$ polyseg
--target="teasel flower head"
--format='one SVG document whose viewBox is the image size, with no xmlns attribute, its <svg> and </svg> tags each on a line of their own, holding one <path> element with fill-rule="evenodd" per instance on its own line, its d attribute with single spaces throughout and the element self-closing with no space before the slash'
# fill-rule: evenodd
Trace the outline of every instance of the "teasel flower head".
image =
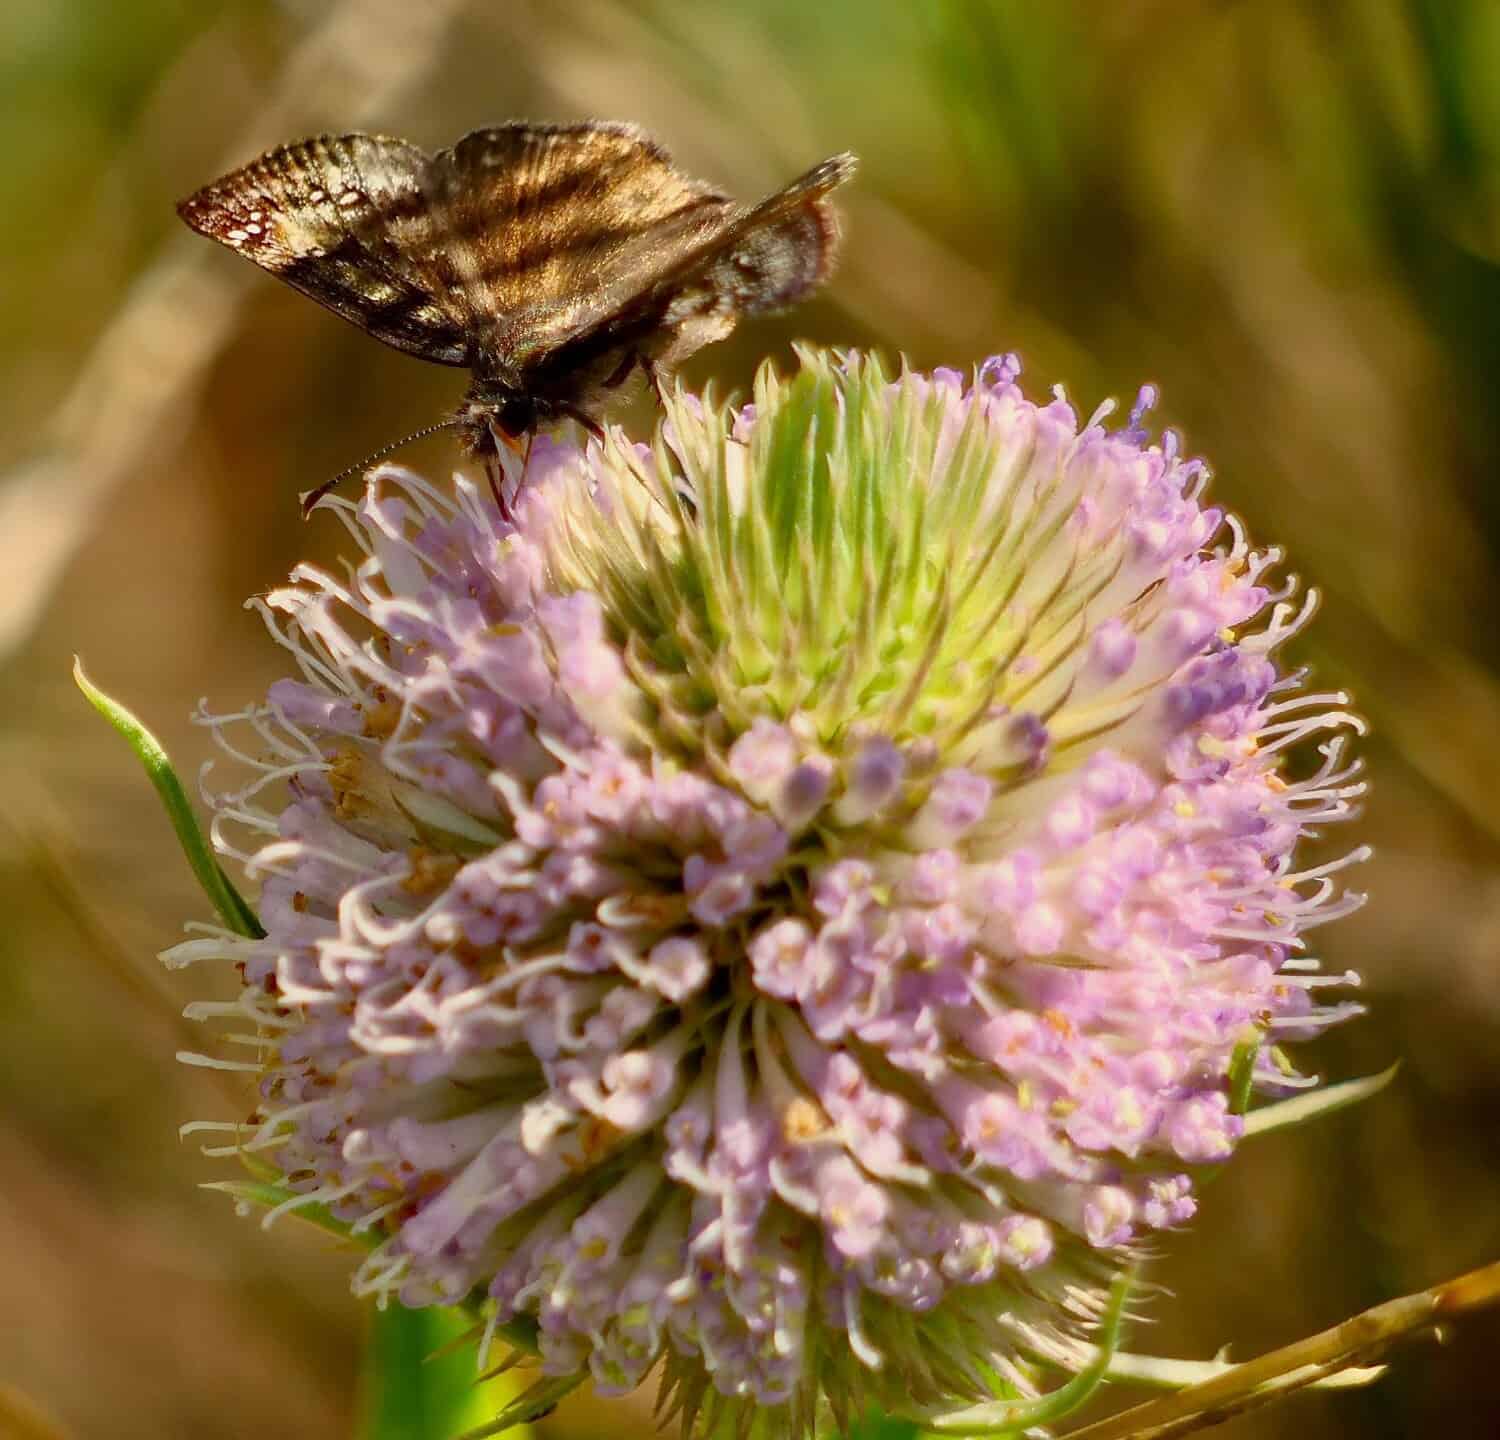
<svg viewBox="0 0 1500 1440">
<path fill-rule="evenodd" d="M 1353 1013 L 1307 953 L 1307 933 L 1358 904 L 1334 875 L 1363 852 L 1299 868 L 1298 842 L 1350 813 L 1361 787 L 1345 743 L 1358 726 L 1341 695 L 1307 693 L 1275 655 L 1311 614 L 1233 519 L 1203 502 L 1204 468 L 1145 430 L 1149 391 L 1123 428 L 1023 396 L 1010 356 L 975 372 L 888 375 L 873 358 L 807 352 L 791 379 L 764 370 L 742 409 L 677 394 L 652 445 L 534 443 L 511 523 L 481 482 L 443 490 L 404 470 L 377 471 L 361 501 L 327 501 L 359 551 L 342 578 L 307 566 L 256 606 L 299 667 L 257 707 L 208 721 L 251 773 L 242 789 L 214 796 L 217 841 L 259 878 L 263 939 L 204 934 L 168 956 L 233 960 L 245 984 L 234 1010 L 259 1045 L 258 1111 L 232 1147 L 274 1167 L 297 1202 L 318 1202 L 375 1242 L 354 1278 L 357 1291 L 410 1306 L 476 1303 L 492 1325 L 532 1320 L 544 1372 L 624 1393 L 660 1363 L 668 1405 L 690 1426 L 807 1434 L 825 1405 L 844 1423 L 871 1403 L 914 1417 L 1037 1389 L 1045 1366 L 1077 1370 L 1115 1274 L 1195 1212 L 1198 1176 L 1235 1151 L 1246 1096 L 1307 1086 L 1284 1048 Z"/>
</svg>

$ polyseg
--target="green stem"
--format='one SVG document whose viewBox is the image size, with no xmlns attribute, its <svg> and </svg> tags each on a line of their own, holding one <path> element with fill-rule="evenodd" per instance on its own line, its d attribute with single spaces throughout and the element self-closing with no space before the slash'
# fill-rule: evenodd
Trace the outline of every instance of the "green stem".
<svg viewBox="0 0 1500 1440">
<path fill-rule="evenodd" d="M 506 1375 L 481 1384 L 476 1369 L 472 1317 L 460 1309 L 433 1307 L 413 1310 L 393 1303 L 372 1312 L 365 1350 L 361 1383 L 359 1440 L 450 1440 L 492 1420 L 518 1393 L 513 1375 Z M 510 1433 L 528 1440 L 528 1428 L 520 1424 Z"/>
</svg>

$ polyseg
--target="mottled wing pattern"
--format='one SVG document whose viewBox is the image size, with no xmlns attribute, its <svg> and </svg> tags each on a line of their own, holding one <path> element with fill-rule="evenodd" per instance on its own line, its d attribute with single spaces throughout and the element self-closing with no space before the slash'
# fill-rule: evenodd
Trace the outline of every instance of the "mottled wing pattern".
<svg viewBox="0 0 1500 1440">
<path fill-rule="evenodd" d="M 434 213 L 428 197 L 430 158 L 417 147 L 393 138 L 357 134 L 338 137 L 322 136 L 278 148 L 196 192 L 177 207 L 187 225 L 241 254 L 311 298 L 395 348 L 428 360 L 453 365 L 468 364 L 470 320 L 468 306 L 453 297 L 460 278 L 449 256 L 442 217 Z"/>
<path fill-rule="evenodd" d="M 515 122 L 477 131 L 432 156 L 401 140 L 367 135 L 323 136 L 281 147 L 195 193 L 178 207 L 184 220 L 383 341 L 420 358 L 472 368 L 480 396 L 524 395 L 541 414 L 576 413 L 642 362 L 667 367 L 732 330 L 740 317 L 793 304 L 827 276 L 837 247 L 837 219 L 826 197 L 853 173 L 853 156 L 837 155 L 748 210 L 679 170 L 649 137 L 632 125 L 596 122 L 560 126 Z"/>
<path fill-rule="evenodd" d="M 569 305 L 597 291 L 621 257 L 654 233 L 705 234 L 735 207 L 728 197 L 679 171 L 660 147 L 634 125 L 599 122 L 552 126 L 519 122 L 473 132 L 434 157 L 431 172 L 433 199 L 443 212 L 443 224 L 476 324 L 500 322 L 518 314 Z"/>
<path fill-rule="evenodd" d="M 702 315 L 725 314 L 737 318 L 789 308 L 828 278 L 836 257 L 839 239 L 838 216 L 825 197 L 854 176 L 856 157 L 846 152 L 823 162 L 732 221 L 722 233 L 684 257 L 653 284 L 654 291 L 671 295 L 664 316 L 670 326 Z"/>
<path fill-rule="evenodd" d="M 530 363 L 523 371 L 524 382 L 541 397 L 573 387 L 582 399 L 633 352 L 665 368 L 675 365 L 702 346 L 728 334 L 743 316 L 784 309 L 826 280 L 836 257 L 839 235 L 837 215 L 826 197 L 854 175 L 856 157 L 846 153 L 829 158 L 754 207 L 732 211 L 706 231 L 665 241 L 662 235 L 622 249 L 594 291 L 581 298 L 571 314 L 542 315 L 520 311 L 515 322 L 525 333 L 508 350 L 530 349 Z"/>
</svg>

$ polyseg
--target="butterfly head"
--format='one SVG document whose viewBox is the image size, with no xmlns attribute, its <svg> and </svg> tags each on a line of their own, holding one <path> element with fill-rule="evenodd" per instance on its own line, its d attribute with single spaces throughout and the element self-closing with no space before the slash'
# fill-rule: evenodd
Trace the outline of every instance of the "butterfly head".
<svg viewBox="0 0 1500 1440">
<path fill-rule="evenodd" d="M 493 452 L 497 434 L 513 440 L 531 433 L 549 417 L 542 413 L 535 397 L 526 390 L 492 374 L 486 375 L 481 372 L 476 377 L 458 413 L 458 418 L 466 433 L 470 449 L 479 454 Z"/>
<path fill-rule="evenodd" d="M 565 420 L 573 420 L 598 439 L 604 434 L 576 383 L 542 390 L 518 382 L 513 372 L 500 365 L 481 361 L 474 366 L 474 379 L 456 418 L 466 435 L 470 451 L 477 455 L 493 454 L 499 441 L 513 442 Z"/>
<path fill-rule="evenodd" d="M 512 439 L 521 437 L 534 431 L 543 417 L 539 413 L 535 400 L 525 392 L 513 391 L 499 395 L 480 397 L 471 393 L 459 411 L 459 419 L 474 432 L 495 430 Z"/>
</svg>

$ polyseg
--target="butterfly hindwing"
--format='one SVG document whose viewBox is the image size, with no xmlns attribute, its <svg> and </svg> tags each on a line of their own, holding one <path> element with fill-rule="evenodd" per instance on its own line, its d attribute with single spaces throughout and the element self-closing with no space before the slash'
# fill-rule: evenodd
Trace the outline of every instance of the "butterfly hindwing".
<svg viewBox="0 0 1500 1440">
<path fill-rule="evenodd" d="M 854 174 L 854 157 L 845 153 L 825 161 L 729 223 L 722 233 L 682 260 L 678 268 L 657 280 L 656 289 L 673 292 L 664 312 L 668 325 L 705 313 L 727 313 L 735 318 L 789 308 L 828 278 L 840 236 L 836 214 L 825 197 Z"/>
<path fill-rule="evenodd" d="M 194 194 L 178 206 L 181 217 L 194 229 L 240 253 L 316 301 L 394 347 L 428 360 L 458 366 L 468 362 L 467 311 L 450 300 L 443 236 L 427 196 L 429 157 L 400 139 L 357 135 L 318 137 L 275 149 Z"/>
<path fill-rule="evenodd" d="M 598 288 L 580 297 L 570 314 L 520 315 L 519 333 L 507 349 L 523 361 L 523 383 L 541 399 L 570 390 L 569 404 L 584 404 L 635 356 L 666 370 L 705 345 L 729 334 L 741 317 L 787 308 L 822 283 L 830 271 L 838 244 L 837 216 L 825 197 L 854 173 L 853 156 L 834 156 L 757 205 L 720 216 L 714 226 L 643 255 L 640 247 L 624 249 Z"/>
</svg>

